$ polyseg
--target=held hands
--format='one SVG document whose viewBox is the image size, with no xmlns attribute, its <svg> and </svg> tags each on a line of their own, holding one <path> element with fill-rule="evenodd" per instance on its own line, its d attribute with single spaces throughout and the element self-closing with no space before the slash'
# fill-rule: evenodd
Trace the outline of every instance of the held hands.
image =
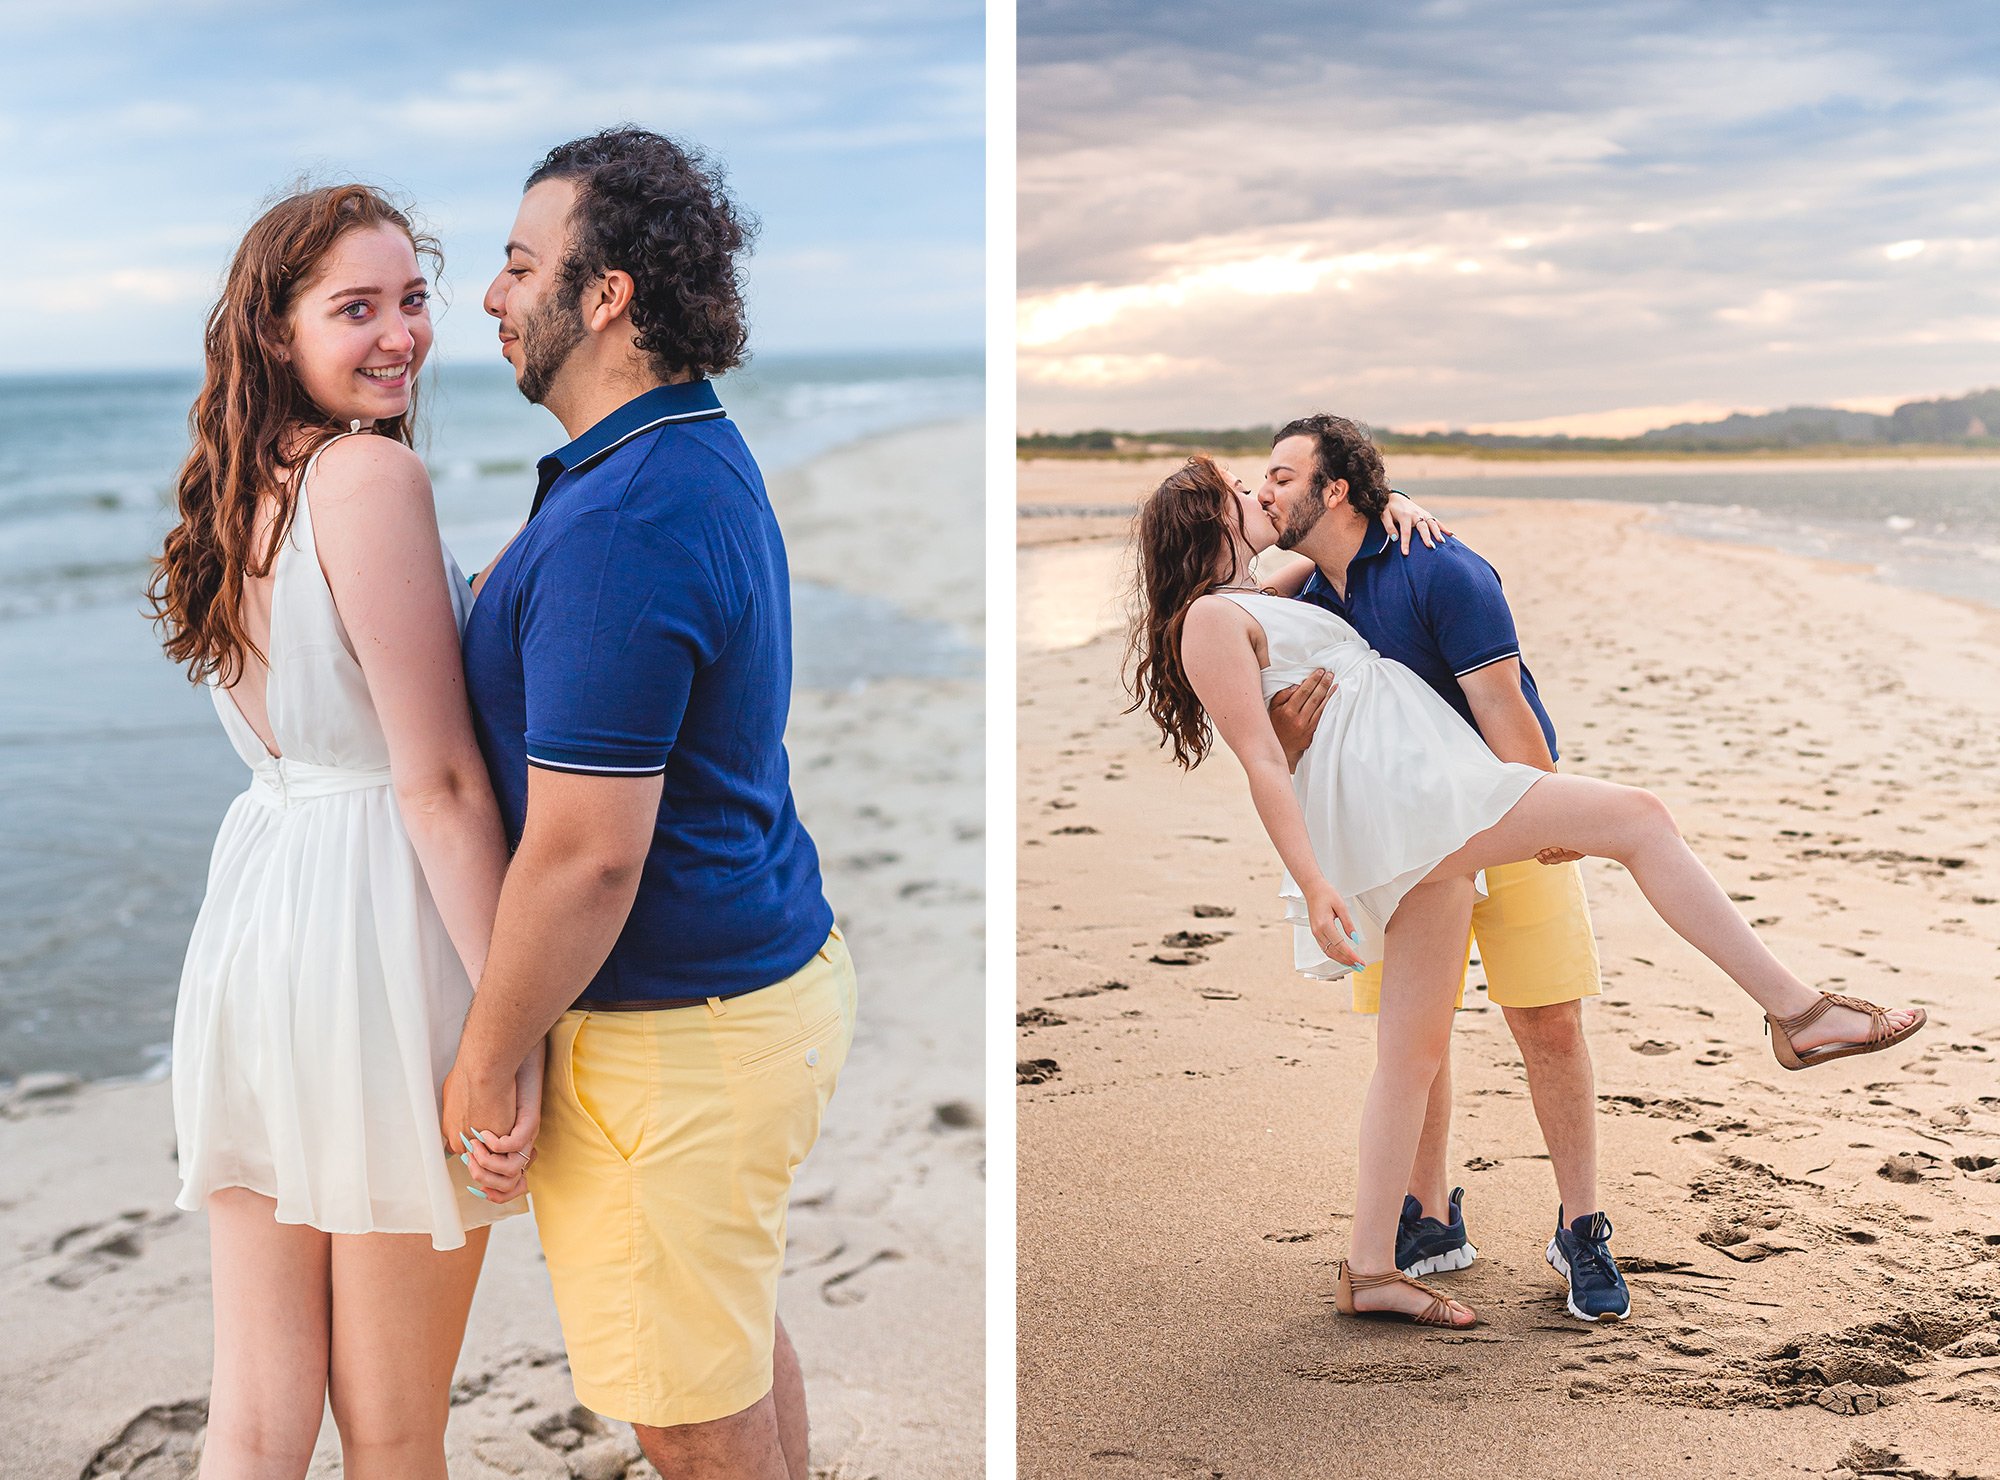
<svg viewBox="0 0 2000 1480">
<path fill-rule="evenodd" d="M 1298 760 L 1311 742 L 1328 699 L 1338 688 L 1327 671 L 1315 669 L 1306 679 L 1275 694 L 1269 704 L 1269 717 L 1274 731 L 1286 754 L 1288 769 L 1295 770 Z"/>
<path fill-rule="evenodd" d="M 1402 555 L 1409 555 L 1412 533 L 1419 534 L 1427 548 L 1435 548 L 1439 539 L 1451 537 L 1452 533 L 1441 521 L 1399 491 L 1392 491 L 1381 517 L 1386 530 L 1398 541 Z"/>
<path fill-rule="evenodd" d="M 1346 904 L 1337 891 L 1323 882 L 1306 890 L 1310 927 L 1318 945 L 1333 960 L 1358 970 L 1366 964 L 1354 945 L 1359 936 Z"/>
<path fill-rule="evenodd" d="M 539 1132 L 545 1044 L 539 1042 L 513 1075 L 496 1078 L 460 1061 L 454 1063 L 443 1088 L 440 1122 L 446 1147 L 468 1167 L 475 1194 L 495 1203 L 511 1202 L 525 1191 L 525 1174 L 535 1155 L 534 1141 Z M 503 1134 L 490 1127 L 509 1126 Z"/>
</svg>

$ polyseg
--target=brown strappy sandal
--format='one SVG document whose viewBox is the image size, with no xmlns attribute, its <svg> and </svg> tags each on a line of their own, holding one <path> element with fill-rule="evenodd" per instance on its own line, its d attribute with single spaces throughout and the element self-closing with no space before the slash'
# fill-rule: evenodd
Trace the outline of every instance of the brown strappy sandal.
<svg viewBox="0 0 2000 1480">
<path fill-rule="evenodd" d="M 1817 1002 L 1794 1017 L 1780 1020 L 1766 1014 L 1766 1027 L 1778 1062 L 1788 1070 L 1799 1070 L 1844 1057 L 1881 1051 L 1900 1043 L 1920 1030 L 1928 1020 L 1926 1011 L 1916 1007 L 1914 1020 L 1899 1031 L 1890 1027 L 1886 1010 L 1865 1000 L 1837 994 L 1822 994 Z M 1793 1047 L 1791 1036 L 1810 1026 L 1831 1008 L 1838 1006 L 1868 1014 L 1872 1019 L 1868 1038 L 1858 1042 L 1836 1042 L 1800 1052 Z"/>
<path fill-rule="evenodd" d="M 1353 1273 L 1345 1261 L 1339 1261 L 1336 1290 L 1336 1308 L 1342 1315 L 1402 1320 L 1422 1325 L 1452 1329 L 1467 1329 L 1478 1320 L 1461 1325 L 1450 1318 L 1451 1298 L 1420 1282 L 1393 1270 L 1380 1274 L 1365 1275 Z M 1354 1296 L 1357 1291 L 1396 1284 L 1405 1285 L 1430 1297 L 1430 1303 L 1421 1313 L 1414 1315 L 1397 1310 L 1363 1311 L 1356 1308 Z"/>
</svg>

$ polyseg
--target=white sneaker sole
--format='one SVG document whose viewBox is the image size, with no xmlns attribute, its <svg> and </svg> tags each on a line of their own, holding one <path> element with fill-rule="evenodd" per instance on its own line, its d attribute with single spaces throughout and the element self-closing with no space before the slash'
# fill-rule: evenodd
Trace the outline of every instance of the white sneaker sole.
<svg viewBox="0 0 2000 1480">
<path fill-rule="evenodd" d="M 1458 1249 L 1417 1261 L 1401 1270 L 1404 1275 L 1411 1278 L 1421 1278 L 1427 1275 L 1462 1270 L 1474 1263 L 1478 1255 L 1477 1249 L 1469 1241 Z"/>
<path fill-rule="evenodd" d="M 1629 1294 L 1625 1310 L 1619 1312 L 1609 1312 L 1594 1316 L 1578 1309 L 1571 1296 L 1567 1293 L 1570 1280 L 1570 1269 L 1556 1239 L 1552 1237 L 1545 1254 L 1546 1260 L 1566 1281 L 1566 1308 L 1572 1317 L 1588 1323 L 1621 1322 L 1627 1319 L 1630 1313 Z"/>
</svg>

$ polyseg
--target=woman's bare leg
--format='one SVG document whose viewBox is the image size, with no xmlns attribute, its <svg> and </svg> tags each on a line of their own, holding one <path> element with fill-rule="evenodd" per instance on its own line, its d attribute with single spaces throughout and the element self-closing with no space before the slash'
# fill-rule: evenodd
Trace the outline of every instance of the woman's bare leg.
<svg viewBox="0 0 2000 1480">
<path fill-rule="evenodd" d="M 342 1441 L 343 1475 L 349 1480 L 446 1480 L 445 1437 L 450 1387 L 488 1237 L 487 1228 L 469 1230 L 465 1247 L 445 1253 L 434 1250 L 428 1235 L 383 1233 L 334 1237 L 332 1257 L 332 1332 L 330 1401 Z"/>
<path fill-rule="evenodd" d="M 1389 924 L 1385 939 L 1384 981 L 1377 1027 L 1377 1061 L 1362 1109 L 1355 1206 L 1348 1264 L 1358 1274 L 1393 1271 L 1396 1230 L 1404 1191 L 1409 1184 L 1430 1098 L 1449 1040 L 1473 895 L 1470 874 L 1457 877 L 1427 880 L 1408 892 Z M 1403 1285 L 1356 1291 L 1357 1309 L 1423 1311 L 1430 1298 Z M 1459 1323 L 1470 1323 L 1471 1311 L 1461 1305 L 1452 1312 Z"/>
<path fill-rule="evenodd" d="M 275 1221 L 275 1201 L 245 1189 L 225 1188 L 209 1198 L 215 1351 L 207 1427 L 199 1473 L 201 1480 L 293 1480 L 306 1474 L 321 1424 L 325 1401 L 329 1336 L 329 1236 L 317 1230 Z"/>
<path fill-rule="evenodd" d="M 1549 775 L 1537 782 L 1499 823 L 1477 835 L 1439 865 L 1431 877 L 1457 875 L 1531 858 L 1552 845 L 1623 863 L 1662 919 L 1721 969 L 1774 1018 L 1794 1017 L 1815 1003 L 1821 995 L 1785 968 L 1759 939 L 1678 832 L 1665 805 L 1651 792 L 1584 777 Z M 1835 1007 L 1793 1039 L 1799 1049 L 1866 1039 L 1871 1025 L 1867 1015 Z M 1898 1028 L 1911 1020 L 1909 1013 L 1889 1014 Z"/>
</svg>

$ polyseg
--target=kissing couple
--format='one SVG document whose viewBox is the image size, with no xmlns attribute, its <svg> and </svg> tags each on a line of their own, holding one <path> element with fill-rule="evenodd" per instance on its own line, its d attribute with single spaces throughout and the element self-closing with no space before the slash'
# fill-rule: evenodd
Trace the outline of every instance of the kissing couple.
<svg viewBox="0 0 2000 1480">
<path fill-rule="evenodd" d="M 760 472 L 711 383 L 746 353 L 740 262 L 750 231 L 702 155 L 630 126 L 561 144 L 529 172 L 502 265 L 483 297 L 522 396 L 554 413 L 571 440 L 541 460 L 527 522 L 473 583 L 442 546 L 427 471 L 411 446 L 438 250 L 388 198 L 360 183 L 305 190 L 270 206 L 243 236 L 207 325 L 206 371 L 152 597 L 170 656 L 204 684 L 251 781 L 222 821 L 180 985 L 171 1066 L 183 1209 L 208 1211 L 216 1352 L 200 1474 L 207 1480 L 303 1478 L 329 1402 L 350 1480 L 443 1480 L 451 1381 L 490 1229 L 530 1191 L 578 1400 L 634 1428 L 659 1471 L 805 1480 L 808 1430 L 800 1366 L 775 1312 L 792 1176 L 814 1142 L 854 1032 L 855 976 L 792 798 L 784 746 L 792 657 L 787 557 Z"/>
<path fill-rule="evenodd" d="M 1596 951 L 1574 860 L 1593 855 L 1622 863 L 1659 916 L 1762 1007 L 1778 1062 L 1795 1070 L 1892 1047 L 1923 1028 L 1926 1014 L 1815 991 L 1774 958 L 1682 838 L 1660 798 L 1638 788 L 1556 773 L 1556 735 L 1524 664 L 1497 573 L 1388 485 L 1380 456 L 1364 429 L 1342 417 L 1314 414 L 1279 429 L 1261 487 L 1254 493 L 1207 456 L 1194 456 L 1145 500 L 1136 519 L 1137 599 L 1127 664 L 1127 685 L 1183 769 L 1201 763 L 1218 736 L 1244 767 L 1255 809 L 1287 872 L 1283 890 L 1300 974 L 1324 980 L 1355 973 L 1355 1006 L 1377 1012 L 1377 1061 L 1362 1108 L 1351 1247 L 1338 1272 L 1337 1309 L 1457 1328 L 1477 1322 L 1470 1306 L 1412 1278 L 1472 1263 L 1458 1191 L 1445 1193 L 1453 1009 L 1462 996 L 1469 938 L 1476 936 L 1490 989 L 1520 1044 L 1562 1198 L 1547 1258 L 1568 1283 L 1567 1310 L 1582 1320 L 1623 1320 L 1630 1309 L 1595 1188 L 1594 1092 L 1579 1003 L 1598 991 Z M 1266 581 L 1257 558 L 1276 546 L 1309 558 Z"/>
</svg>

